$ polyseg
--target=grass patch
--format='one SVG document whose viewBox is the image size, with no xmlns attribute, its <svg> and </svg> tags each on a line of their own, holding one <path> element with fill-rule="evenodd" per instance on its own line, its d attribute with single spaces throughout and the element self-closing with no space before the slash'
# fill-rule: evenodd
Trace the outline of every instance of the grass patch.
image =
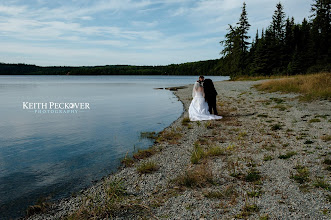
<svg viewBox="0 0 331 220">
<path fill-rule="evenodd" d="M 118 204 L 126 194 L 126 190 L 124 187 L 122 181 L 115 180 L 103 186 L 105 196 L 101 199 L 99 194 L 89 195 L 83 199 L 83 202 L 80 208 L 70 215 L 64 219 L 70 220 L 91 219 L 104 219 L 112 217 L 115 212 L 121 209 L 130 209 L 133 207 L 122 207 Z"/>
<path fill-rule="evenodd" d="M 279 98 L 269 98 L 277 104 L 280 104 L 284 102 L 284 100 Z"/>
<path fill-rule="evenodd" d="M 282 76 L 273 75 L 271 76 L 254 76 L 243 75 L 239 76 L 233 77 L 232 76 L 231 81 L 256 81 L 270 79 L 275 79 L 284 77 Z"/>
<path fill-rule="evenodd" d="M 164 131 L 160 132 L 156 140 L 157 143 L 167 142 L 171 144 L 178 144 L 178 143 L 182 136 L 181 129 L 182 128 L 176 128 L 178 129 L 173 129 L 169 131 Z"/>
<path fill-rule="evenodd" d="M 132 167 L 134 163 L 135 162 L 133 158 L 129 157 L 126 157 L 122 159 L 121 162 L 125 167 Z"/>
<path fill-rule="evenodd" d="M 320 118 L 327 119 L 328 116 L 331 116 L 329 115 L 315 115 L 315 118 Z"/>
<path fill-rule="evenodd" d="M 262 216 L 260 216 L 259 220 L 269 220 L 270 219 L 268 214 Z"/>
<path fill-rule="evenodd" d="M 320 74 L 303 75 L 299 75 L 291 77 L 274 80 L 267 81 L 260 84 L 255 87 L 261 91 L 274 92 L 295 93 L 299 93 L 303 95 L 301 99 L 305 101 L 309 101 L 319 99 L 326 99 L 331 100 L 331 73 L 318 73 Z"/>
<path fill-rule="evenodd" d="M 301 165 L 297 165 L 294 169 L 296 169 L 297 173 L 296 174 L 292 174 L 290 178 L 294 180 L 298 183 L 302 184 L 308 181 L 309 181 L 309 172 L 308 168 Z"/>
<path fill-rule="evenodd" d="M 47 198 L 40 198 L 35 205 L 32 205 L 27 208 L 26 213 L 27 217 L 37 214 L 44 213 L 50 208 L 51 204 L 51 203 L 47 201 Z"/>
<path fill-rule="evenodd" d="M 215 121 L 209 121 L 205 123 L 205 128 L 210 129 L 212 129 L 218 126 L 217 125 L 215 122 Z"/>
<path fill-rule="evenodd" d="M 151 147 L 153 148 L 149 148 L 144 150 L 140 150 L 140 149 L 135 153 L 133 154 L 133 158 L 138 159 L 138 160 L 147 158 L 155 154 L 156 152 L 155 148 Z"/>
<path fill-rule="evenodd" d="M 310 140 L 307 140 L 303 143 L 306 144 L 313 144 L 314 142 Z"/>
<path fill-rule="evenodd" d="M 187 126 L 189 125 L 190 121 L 191 120 L 187 117 L 186 117 L 182 119 L 182 125 Z"/>
<path fill-rule="evenodd" d="M 199 163 L 200 160 L 205 157 L 205 153 L 203 149 L 197 144 L 195 144 L 194 149 L 192 153 L 191 158 L 190 160 L 192 164 L 196 164 Z"/>
<path fill-rule="evenodd" d="M 241 219 L 245 219 L 249 216 L 253 214 L 254 212 L 258 212 L 260 210 L 258 206 L 255 204 L 250 204 L 252 205 L 246 204 L 242 209 L 241 213 L 236 216 L 236 217 Z"/>
<path fill-rule="evenodd" d="M 330 165 L 331 165 L 331 159 L 325 158 L 323 162 L 323 164 Z"/>
<path fill-rule="evenodd" d="M 284 105 L 278 104 L 272 107 L 275 108 L 276 108 L 280 110 L 280 111 L 284 111 L 288 108 Z"/>
<path fill-rule="evenodd" d="M 263 160 L 265 161 L 269 161 L 273 160 L 273 157 L 271 155 L 268 155 L 264 156 Z"/>
<path fill-rule="evenodd" d="M 330 191 L 331 191 L 331 187 L 329 183 L 327 183 L 324 179 L 320 178 L 322 179 L 317 179 L 313 185 L 318 188 L 322 188 L 327 190 Z"/>
<path fill-rule="evenodd" d="M 260 197 L 262 195 L 262 191 L 261 190 L 257 190 L 257 191 L 254 190 L 250 192 L 247 192 L 247 195 L 250 197 L 254 197 L 252 198 L 256 197 Z"/>
<path fill-rule="evenodd" d="M 245 181 L 250 182 L 255 182 L 260 180 L 261 178 L 260 172 L 258 170 L 254 169 L 250 169 L 245 177 Z"/>
<path fill-rule="evenodd" d="M 146 161 L 148 162 L 144 162 L 140 164 L 141 165 L 137 167 L 137 171 L 141 174 L 151 173 L 158 170 L 159 168 L 159 166 L 153 161 Z"/>
<path fill-rule="evenodd" d="M 154 139 L 154 141 L 157 137 L 157 136 L 156 132 L 141 132 L 140 134 L 140 138 L 145 139 Z"/>
<path fill-rule="evenodd" d="M 273 131 L 280 130 L 282 129 L 282 125 L 280 124 L 275 124 L 271 126 L 271 130 Z"/>
<path fill-rule="evenodd" d="M 187 170 L 184 174 L 177 177 L 174 181 L 177 185 L 187 187 L 193 188 L 194 187 L 203 187 L 212 184 L 214 184 L 212 171 L 208 164 L 202 164 L 195 167 L 195 168 L 191 170 Z"/>
<path fill-rule="evenodd" d="M 217 156 L 224 155 L 226 154 L 225 150 L 218 146 L 212 146 L 211 149 L 210 147 L 206 153 L 207 156 Z"/>
<path fill-rule="evenodd" d="M 331 141 L 331 135 L 324 135 L 320 137 L 322 138 L 321 139 L 324 141 L 327 141 L 325 142 Z"/>
<path fill-rule="evenodd" d="M 289 151 L 291 152 L 287 152 L 287 153 L 283 155 L 279 155 L 279 157 L 277 158 L 282 159 L 288 159 L 297 154 L 297 152 L 293 151 Z"/>
<path fill-rule="evenodd" d="M 232 185 L 230 185 L 225 188 L 225 189 L 221 191 L 222 190 L 216 191 L 210 191 L 204 194 L 205 197 L 213 199 L 213 198 L 218 199 L 229 199 L 233 197 L 237 197 L 238 195 L 238 194 L 234 186 Z"/>
<path fill-rule="evenodd" d="M 309 120 L 309 123 L 317 123 L 322 121 L 318 118 L 314 118 L 314 119 Z"/>
<path fill-rule="evenodd" d="M 237 139 L 238 137 L 238 140 L 242 139 L 244 137 L 248 136 L 246 131 L 241 132 L 239 133 Z"/>
</svg>

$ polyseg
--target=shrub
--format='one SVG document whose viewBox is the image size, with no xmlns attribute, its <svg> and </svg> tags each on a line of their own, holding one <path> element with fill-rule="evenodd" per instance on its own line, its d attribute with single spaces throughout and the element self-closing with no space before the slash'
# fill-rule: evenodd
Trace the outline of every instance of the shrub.
<svg viewBox="0 0 331 220">
<path fill-rule="evenodd" d="M 209 166 L 206 164 L 202 164 L 198 166 L 191 170 L 187 170 L 184 174 L 177 177 L 174 181 L 176 183 L 180 186 L 191 187 L 203 187 L 207 185 L 212 184 L 214 183 L 213 179 L 213 175 L 211 170 Z"/>
<path fill-rule="evenodd" d="M 292 173 L 291 178 L 295 180 L 297 182 L 301 184 L 305 183 L 305 182 L 309 181 L 309 172 L 308 168 L 301 165 L 297 165 L 294 169 L 296 169 L 297 173 L 293 175 Z"/>
<path fill-rule="evenodd" d="M 281 155 L 277 158 L 282 159 L 286 159 L 290 158 L 298 153 L 295 152 L 293 151 L 289 152 L 288 151 L 285 155 Z"/>
<path fill-rule="evenodd" d="M 143 162 L 137 169 L 138 172 L 142 174 L 151 173 L 158 170 L 159 168 L 157 164 L 153 161 L 149 161 L 147 162 Z"/>
<path fill-rule="evenodd" d="M 148 149 L 142 150 L 137 150 L 139 151 L 133 154 L 133 158 L 138 159 L 144 159 L 149 157 L 155 154 L 156 152 L 155 147 L 154 149 L 153 147 Z"/>
</svg>

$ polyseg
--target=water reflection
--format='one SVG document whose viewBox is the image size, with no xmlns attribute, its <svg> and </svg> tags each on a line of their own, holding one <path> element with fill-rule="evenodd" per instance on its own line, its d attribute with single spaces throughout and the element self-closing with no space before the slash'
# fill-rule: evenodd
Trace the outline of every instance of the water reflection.
<svg viewBox="0 0 331 220">
<path fill-rule="evenodd" d="M 160 131 L 169 125 L 182 114 L 182 105 L 170 91 L 164 90 L 156 90 L 152 88 L 182 85 L 195 82 L 195 77 L 141 76 L 0 76 L 0 93 L 1 113 L 0 136 L 0 219 L 20 216 L 29 204 L 34 203 L 40 197 L 45 197 L 51 195 L 53 199 L 61 198 L 90 185 L 92 181 L 100 178 L 115 170 L 119 163 L 119 159 L 124 156 L 126 152 L 132 152 L 134 148 L 147 148 L 152 142 L 139 139 L 141 131 Z M 35 114 L 33 110 L 22 109 L 22 102 L 85 102 L 90 103 L 91 109 L 74 114 Z"/>
</svg>

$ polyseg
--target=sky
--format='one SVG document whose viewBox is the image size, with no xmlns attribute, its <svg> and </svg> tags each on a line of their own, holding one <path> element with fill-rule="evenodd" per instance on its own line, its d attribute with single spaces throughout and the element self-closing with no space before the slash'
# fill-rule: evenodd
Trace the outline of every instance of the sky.
<svg viewBox="0 0 331 220">
<path fill-rule="evenodd" d="M 238 22 L 241 13 L 243 1 L 239 0 L 0 0 L 0 62 L 7 63 L 21 63 L 34 64 L 42 66 L 86 66 L 123 64 L 134 65 L 164 65 L 220 58 L 222 48 L 219 42 L 224 39 L 229 24 L 234 25 Z M 257 30 L 269 26 L 277 4 L 280 0 L 245 0 L 248 19 L 251 26 L 249 33 L 254 39 Z M 286 16 L 294 17 L 296 23 L 300 23 L 311 14 L 310 10 L 313 0 L 281 0 Z"/>
</svg>

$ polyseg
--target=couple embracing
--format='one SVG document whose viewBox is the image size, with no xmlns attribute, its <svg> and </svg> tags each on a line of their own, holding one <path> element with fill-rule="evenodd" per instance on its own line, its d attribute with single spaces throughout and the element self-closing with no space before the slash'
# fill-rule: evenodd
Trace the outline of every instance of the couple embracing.
<svg viewBox="0 0 331 220">
<path fill-rule="evenodd" d="M 206 79 L 205 80 L 203 76 L 200 76 L 198 81 L 194 83 L 192 95 L 193 99 L 190 105 L 189 110 L 189 117 L 191 121 L 212 120 L 218 119 L 222 119 L 222 117 L 217 115 L 216 103 L 216 99 L 217 93 L 214 87 L 214 85 L 211 79 Z M 212 113 L 212 110 L 214 114 L 210 114 Z"/>
</svg>

